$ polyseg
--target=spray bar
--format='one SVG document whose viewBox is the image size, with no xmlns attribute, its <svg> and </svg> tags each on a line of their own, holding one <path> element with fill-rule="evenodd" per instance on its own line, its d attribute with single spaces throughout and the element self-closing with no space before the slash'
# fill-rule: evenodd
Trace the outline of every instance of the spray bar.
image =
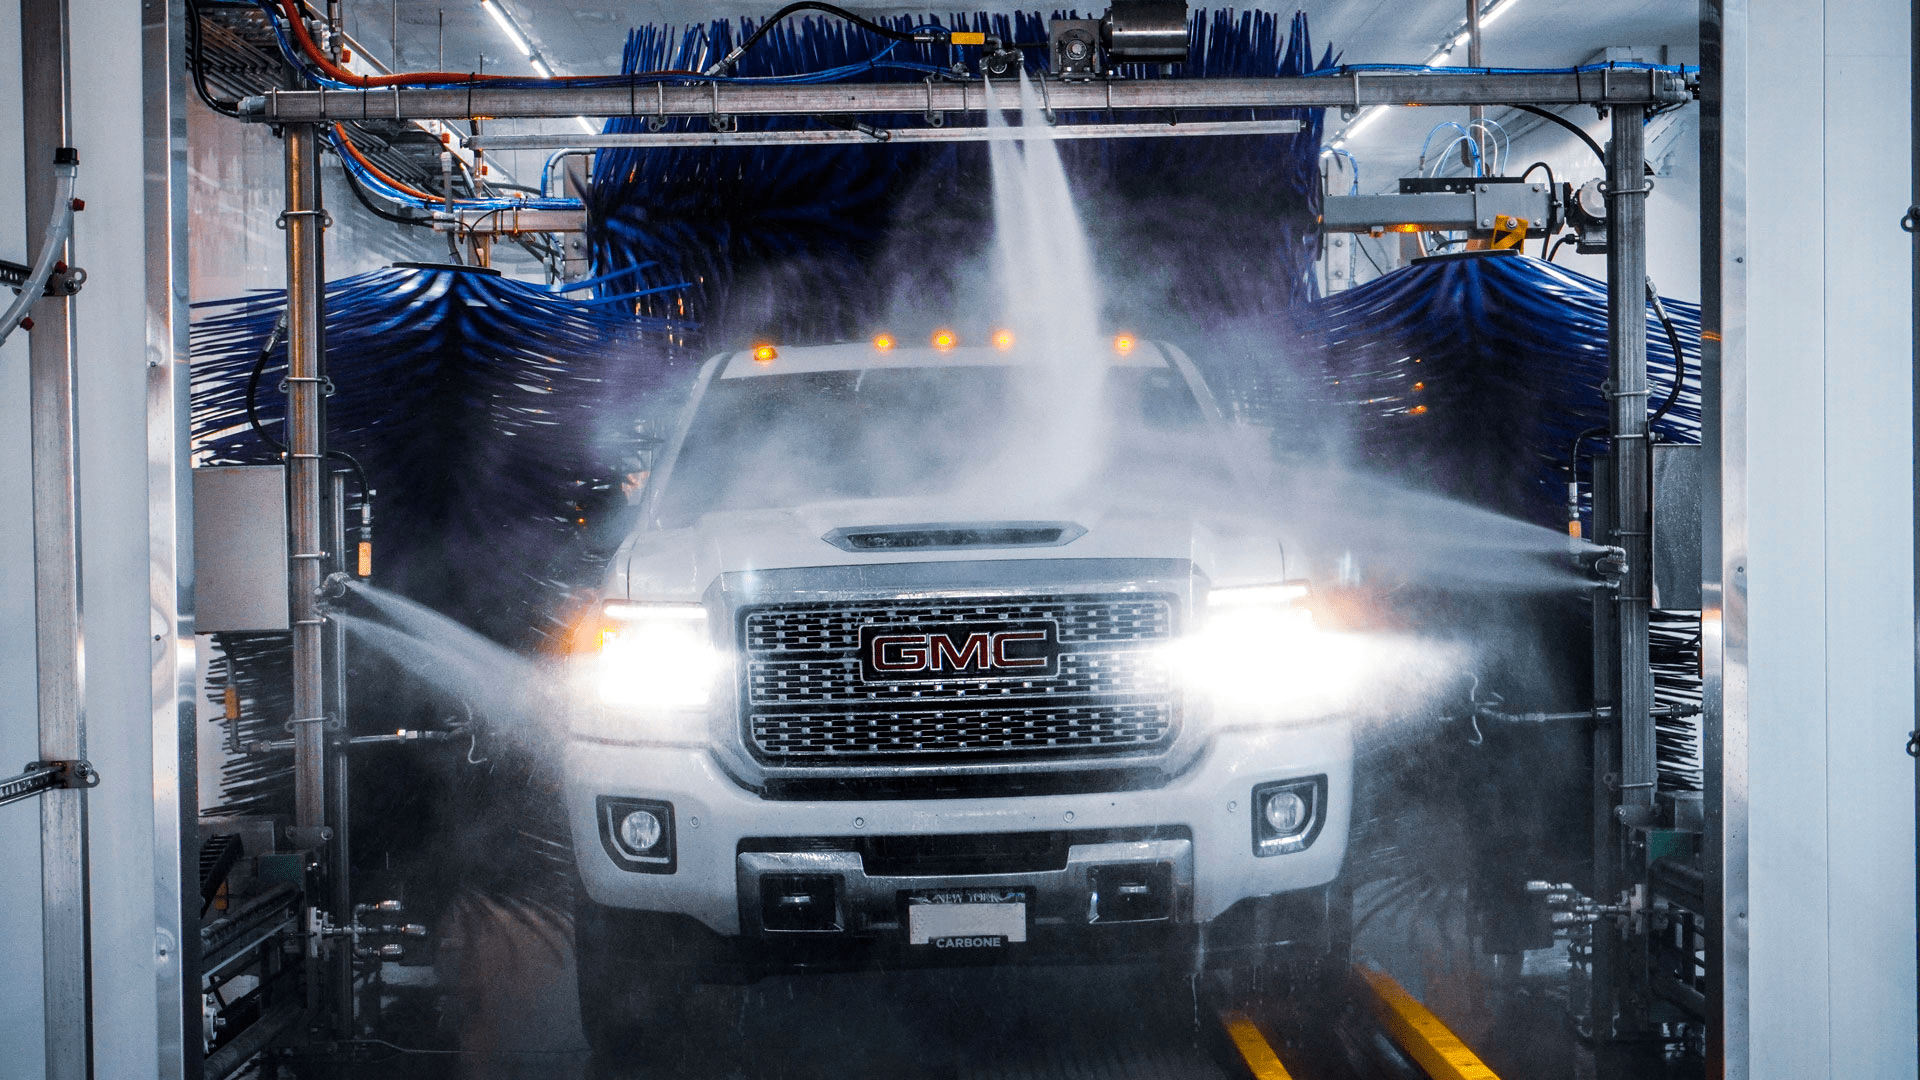
<svg viewBox="0 0 1920 1080">
<path fill-rule="evenodd" d="M 1022 127 L 928 127 L 709 132 L 612 133 L 586 136 L 564 133 L 478 136 L 467 139 L 468 146 L 487 151 L 679 146 L 703 147 L 1009 141 L 1019 141 L 1031 137 Z M 1072 139 L 1294 134 L 1301 130 L 1301 121 L 1291 119 L 1177 123 L 1122 123 L 1060 124 L 1046 129 L 1052 139 Z"/>
<path fill-rule="evenodd" d="M 647 83 L 635 80 L 625 85 L 582 87 L 570 85 L 499 87 L 484 83 L 442 87 L 277 91 L 245 99 L 238 105 L 241 119 L 263 123 L 489 118 L 806 116 L 810 115 L 982 113 L 987 109 L 987 84 L 979 80 L 916 83 L 777 85 Z M 1374 74 L 1352 71 L 1337 77 L 1045 81 L 1048 108 L 1055 111 L 1251 109 L 1255 108 L 1361 108 L 1371 105 L 1663 105 L 1692 100 L 1685 75 L 1658 69 L 1601 69 L 1566 72 Z M 1018 111 L 1017 94 L 1002 93 L 995 104 L 1005 112 Z"/>
</svg>

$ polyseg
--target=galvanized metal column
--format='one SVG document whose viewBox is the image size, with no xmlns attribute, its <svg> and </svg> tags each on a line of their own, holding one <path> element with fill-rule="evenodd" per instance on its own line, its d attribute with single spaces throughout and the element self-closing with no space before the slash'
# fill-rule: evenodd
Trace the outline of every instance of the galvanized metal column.
<svg viewBox="0 0 1920 1080">
<path fill-rule="evenodd" d="M 200 983 L 196 637 L 194 632 L 189 400 L 186 221 L 185 25 L 181 0 L 144 0 L 142 7 L 142 57 L 146 339 L 148 552 L 152 627 L 151 709 L 153 760 L 157 1047 L 156 1076 L 164 1080 L 200 1076 L 203 1050 Z"/>
<path fill-rule="evenodd" d="M 349 842 L 350 812 L 349 733 L 346 727 L 349 692 L 347 681 L 347 633 L 345 625 L 335 619 L 328 625 L 326 666 L 328 707 L 342 725 L 338 733 L 329 733 L 326 782 L 329 824 L 332 830 L 328 863 L 328 908 L 335 923 L 345 925 L 353 920 Z M 352 1037 L 354 957 L 343 942 L 330 957 L 329 981 L 335 1033 L 342 1038 Z M 351 546 L 347 539 L 345 473 L 335 471 L 328 475 L 327 533 L 333 556 L 330 569 L 352 574 Z"/>
<path fill-rule="evenodd" d="M 86 755 L 80 619 L 79 536 L 71 300 L 60 295 L 35 302 L 29 349 L 39 756 L 44 760 L 83 760 Z M 46 1069 L 49 1080 L 81 1080 L 91 1075 L 91 1020 L 87 869 L 86 796 L 84 789 L 54 789 L 41 794 Z M 56 149 L 71 144 L 68 8 L 65 0 L 22 0 L 21 19 L 27 251 L 37 251 L 44 242 L 55 188 L 52 166 Z"/>
<path fill-rule="evenodd" d="M 1483 66 L 1483 55 L 1481 29 L 1481 0 L 1466 0 L 1466 28 L 1468 36 L 1468 67 L 1477 69 Z M 1469 146 L 1463 146 L 1463 156 L 1470 156 L 1473 160 L 1462 162 L 1471 172 L 1475 161 L 1485 162 L 1490 140 L 1484 137 L 1481 129 L 1472 125 L 1485 119 L 1486 109 L 1484 105 L 1469 106 Z M 1483 167 L 1480 171 L 1484 173 L 1492 172 Z"/>
<path fill-rule="evenodd" d="M 322 460 L 321 387 L 324 379 L 321 330 L 321 260 L 322 228 L 316 131 L 312 124 L 293 124 L 283 130 L 288 200 L 282 221 L 287 235 L 288 359 L 287 422 L 291 565 L 293 717 L 295 785 L 294 821 L 296 846 L 319 848 L 324 842 L 326 818 L 325 770 L 326 738 L 322 620 L 316 603 L 324 556 L 321 509 Z"/>
<path fill-rule="evenodd" d="M 1727 1080 L 1745 1080 L 1750 1075 L 1748 717 L 1749 644 L 1745 566 L 1748 552 L 1747 291 L 1747 108 L 1749 17 L 1747 0 L 1703 0 L 1701 7 L 1701 79 L 1700 192 L 1702 295 L 1701 375 L 1703 475 L 1702 538 L 1703 737 L 1706 828 L 1702 848 L 1707 912 L 1707 1057 L 1709 1074 Z"/>
<path fill-rule="evenodd" d="M 1620 740 L 1620 822 L 1629 826 L 1651 825 L 1656 772 L 1654 727 L 1650 712 L 1653 684 L 1649 653 L 1649 612 L 1651 593 L 1650 457 L 1648 412 L 1645 211 L 1648 182 L 1644 175 L 1644 108 L 1619 106 L 1612 111 L 1612 140 L 1608 150 L 1609 403 L 1614 535 L 1609 542 L 1625 550 L 1627 567 L 1617 595 L 1617 684 L 1614 703 Z"/>
</svg>

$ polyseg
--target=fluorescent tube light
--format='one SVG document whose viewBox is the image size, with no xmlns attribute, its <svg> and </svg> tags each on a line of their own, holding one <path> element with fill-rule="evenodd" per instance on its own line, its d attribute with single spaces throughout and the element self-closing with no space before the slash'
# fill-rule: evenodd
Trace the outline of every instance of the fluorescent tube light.
<svg viewBox="0 0 1920 1080">
<path fill-rule="evenodd" d="M 506 12 L 493 0 L 480 0 L 480 6 L 491 18 L 523 57 L 531 57 L 534 50 Z"/>
</svg>

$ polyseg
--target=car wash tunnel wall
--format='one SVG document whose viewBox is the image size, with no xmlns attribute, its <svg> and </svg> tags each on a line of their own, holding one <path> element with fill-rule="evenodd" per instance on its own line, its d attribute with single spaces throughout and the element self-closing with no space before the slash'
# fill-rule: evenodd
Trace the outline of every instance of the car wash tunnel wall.
<svg viewBox="0 0 1920 1080">
<path fill-rule="evenodd" d="M 1661 5 L 1425 0 L 1388 14 L 1333 0 L 1293 12 L 1121 0 L 1094 11 L 655 5 L 160 0 L 132 11 L 36 0 L 0 17 L 10 91 L 0 275 L 17 296 L 0 322 L 0 494 L 2 741 L 26 767 L 0 782 L 0 1072 L 32 1077 L 686 1076 L 1893 1077 L 1916 1072 L 1914 512 L 1911 12 L 1886 2 Z"/>
</svg>

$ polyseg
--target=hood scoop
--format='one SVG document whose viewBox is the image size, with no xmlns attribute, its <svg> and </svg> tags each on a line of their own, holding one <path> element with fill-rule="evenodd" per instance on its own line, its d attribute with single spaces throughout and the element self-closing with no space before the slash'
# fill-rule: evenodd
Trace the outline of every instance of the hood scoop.
<svg viewBox="0 0 1920 1080">
<path fill-rule="evenodd" d="M 1088 531 L 1078 523 L 1057 521 L 1004 521 L 972 523 L 937 523 L 837 528 L 827 533 L 821 539 L 848 552 L 928 551 L 982 548 L 1051 547 L 1066 545 Z"/>
</svg>

